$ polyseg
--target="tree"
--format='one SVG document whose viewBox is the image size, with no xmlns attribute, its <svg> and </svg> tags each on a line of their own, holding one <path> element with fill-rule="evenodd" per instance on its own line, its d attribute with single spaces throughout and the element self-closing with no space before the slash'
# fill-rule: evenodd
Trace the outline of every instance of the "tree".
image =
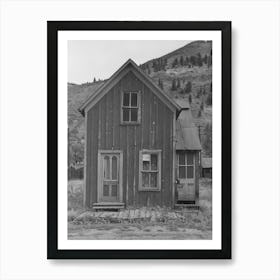
<svg viewBox="0 0 280 280">
<path fill-rule="evenodd" d="M 183 66 L 184 64 L 184 60 L 182 55 L 180 58 L 180 65 Z"/>
<path fill-rule="evenodd" d="M 195 56 L 191 56 L 190 59 L 190 64 L 194 65 L 193 66 L 197 65 L 196 58 Z"/>
<path fill-rule="evenodd" d="M 207 97 L 205 101 L 206 105 L 211 106 L 212 106 L 212 92 L 210 92 Z"/>
<path fill-rule="evenodd" d="M 207 64 L 208 58 L 206 53 L 203 59 L 203 63 L 206 64 Z"/>
<path fill-rule="evenodd" d="M 181 79 L 177 78 L 177 82 L 176 89 L 180 88 L 181 86 L 180 80 Z"/>
<path fill-rule="evenodd" d="M 193 103 L 192 102 L 192 96 L 193 95 L 189 94 L 189 104 Z"/>
<path fill-rule="evenodd" d="M 190 60 L 188 56 L 186 56 L 185 63 L 185 65 L 188 65 L 190 62 Z"/>
<path fill-rule="evenodd" d="M 189 81 L 188 81 L 185 87 L 185 91 L 186 93 L 190 93 L 192 90 L 192 83 Z"/>
<path fill-rule="evenodd" d="M 200 105 L 200 110 L 203 111 L 204 111 L 204 103 L 202 101 Z"/>
<path fill-rule="evenodd" d="M 197 53 L 197 65 L 200 67 L 203 65 L 202 58 L 200 53 L 201 52 Z"/>
<path fill-rule="evenodd" d="M 176 57 L 173 62 L 172 64 L 172 68 L 174 68 L 178 65 L 178 61 L 177 57 Z"/>
<path fill-rule="evenodd" d="M 204 135 L 202 143 L 203 148 L 208 156 L 212 156 L 212 124 L 208 122 L 204 129 Z"/>
<path fill-rule="evenodd" d="M 174 79 L 173 78 L 172 83 L 171 90 L 173 91 L 177 90 L 176 89 L 177 84 L 176 86 L 176 80 Z"/>
<path fill-rule="evenodd" d="M 198 113 L 197 117 L 200 118 L 202 114 L 201 115 L 201 110 L 199 110 Z"/>
<path fill-rule="evenodd" d="M 96 78 L 94 76 L 93 83 L 97 82 L 96 81 Z"/>
<path fill-rule="evenodd" d="M 161 79 L 159 79 L 158 82 L 159 87 L 162 89 L 163 89 L 163 81 L 162 83 Z"/>
<path fill-rule="evenodd" d="M 200 98 L 202 91 L 201 85 L 199 89 L 197 92 L 197 93 L 196 97 L 199 98 Z"/>
<path fill-rule="evenodd" d="M 208 62 L 207 60 L 208 69 L 212 64 L 212 50 L 211 48 L 210 55 L 208 57 Z"/>
<path fill-rule="evenodd" d="M 71 145 L 70 150 L 70 162 L 76 164 L 83 161 L 84 153 L 84 145 L 83 145 L 80 143 L 75 143 Z"/>
</svg>

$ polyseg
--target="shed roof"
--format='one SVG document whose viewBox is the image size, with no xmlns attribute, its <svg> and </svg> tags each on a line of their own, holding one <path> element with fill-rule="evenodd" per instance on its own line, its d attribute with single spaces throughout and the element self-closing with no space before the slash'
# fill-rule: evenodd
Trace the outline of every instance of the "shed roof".
<svg viewBox="0 0 280 280">
<path fill-rule="evenodd" d="M 212 158 L 207 158 L 203 157 L 201 160 L 201 164 L 202 168 L 212 168 Z"/>
<path fill-rule="evenodd" d="M 85 109 L 89 109 L 93 106 L 112 88 L 130 71 L 134 73 L 137 78 L 138 78 L 156 94 L 167 106 L 173 110 L 181 110 L 180 106 L 158 86 L 154 83 L 152 79 L 139 67 L 137 65 L 132 59 L 128 59 L 107 81 L 83 103 L 79 109 L 80 112 L 84 115 Z"/>
<path fill-rule="evenodd" d="M 187 109 L 191 108 L 190 107 L 189 103 L 187 99 L 177 98 L 175 99 L 174 99 L 176 103 L 180 106 L 182 110 Z"/>
<path fill-rule="evenodd" d="M 192 118 L 191 112 L 188 108 L 187 110 L 182 110 L 180 113 L 176 122 L 176 150 L 202 150 L 199 138 L 198 133 L 197 127 L 194 124 Z"/>
</svg>

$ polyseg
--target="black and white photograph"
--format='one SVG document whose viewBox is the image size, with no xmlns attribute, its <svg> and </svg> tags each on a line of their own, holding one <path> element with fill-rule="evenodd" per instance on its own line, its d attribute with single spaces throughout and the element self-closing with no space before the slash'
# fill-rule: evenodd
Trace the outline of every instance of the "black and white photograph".
<svg viewBox="0 0 280 280">
<path fill-rule="evenodd" d="M 49 123 L 51 139 L 57 143 L 58 155 L 51 150 L 49 162 L 57 159 L 57 167 L 50 164 L 49 203 L 49 240 L 56 237 L 58 250 L 81 250 L 82 257 L 84 250 L 112 250 L 116 251 L 127 250 L 146 250 L 145 257 L 159 256 L 157 250 L 174 250 L 174 257 L 178 257 L 177 250 L 189 251 L 188 258 L 230 258 L 231 215 L 230 192 L 231 187 L 230 128 L 230 98 L 230 22 L 213 23 L 201 22 L 168 23 L 158 22 L 139 23 L 135 22 L 112 23 L 82 22 L 63 23 L 67 31 L 55 22 L 49 22 L 49 58 L 50 62 L 49 73 L 49 116 L 54 117 L 52 108 L 56 107 L 53 95 L 57 83 L 57 119 Z M 58 135 L 53 135 L 53 125 L 58 125 Z M 51 201 L 58 199 L 57 210 Z M 57 246 L 49 241 L 50 249 Z M 222 115 L 222 108 L 226 109 L 226 114 Z M 56 174 L 57 180 L 50 174 Z"/>
<path fill-rule="evenodd" d="M 68 234 L 68 239 L 212 239 L 212 41 L 196 40 L 174 41 L 160 40 L 124 41 L 69 40 L 68 45 Z"/>
</svg>

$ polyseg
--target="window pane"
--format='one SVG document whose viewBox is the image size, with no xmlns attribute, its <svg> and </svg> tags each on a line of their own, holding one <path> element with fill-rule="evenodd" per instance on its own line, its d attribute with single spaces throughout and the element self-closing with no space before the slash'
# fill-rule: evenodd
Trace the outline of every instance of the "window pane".
<svg viewBox="0 0 280 280">
<path fill-rule="evenodd" d="M 192 166 L 188 166 L 187 169 L 187 178 L 193 178 L 194 176 L 194 167 Z"/>
<path fill-rule="evenodd" d="M 137 107 L 137 93 L 131 93 L 131 107 Z"/>
<path fill-rule="evenodd" d="M 142 154 L 143 166 L 143 170 L 150 170 L 150 165 L 151 155 L 149 154 Z"/>
<path fill-rule="evenodd" d="M 109 196 L 109 185 L 104 185 L 103 188 L 103 196 Z"/>
<path fill-rule="evenodd" d="M 117 185 L 112 185 L 111 188 L 111 196 L 113 197 L 117 197 L 117 188 L 118 190 Z"/>
<path fill-rule="evenodd" d="M 116 180 L 117 178 L 117 158 L 118 157 L 114 156 L 112 158 L 112 180 Z"/>
<path fill-rule="evenodd" d="M 192 153 L 188 153 L 187 156 L 187 165 L 193 165 L 194 157 Z"/>
<path fill-rule="evenodd" d="M 130 120 L 134 122 L 137 122 L 138 118 L 138 109 L 133 109 L 129 110 L 131 111 L 131 119 Z"/>
<path fill-rule="evenodd" d="M 123 109 L 123 121 L 129 121 L 129 109 Z"/>
<path fill-rule="evenodd" d="M 143 161 L 143 170 L 150 170 L 150 162 L 148 161 Z"/>
<path fill-rule="evenodd" d="M 179 165 L 185 165 L 185 154 L 184 153 L 180 153 L 179 156 Z"/>
<path fill-rule="evenodd" d="M 149 188 L 149 173 L 143 172 L 142 175 L 142 187 L 145 188 Z"/>
<path fill-rule="evenodd" d="M 150 179 L 151 181 L 150 182 L 151 186 L 149 187 L 153 188 L 157 188 L 157 173 L 151 173 L 150 176 L 151 176 Z"/>
<path fill-rule="evenodd" d="M 105 156 L 104 159 L 104 178 L 106 179 L 110 179 L 110 158 L 107 156 Z"/>
<path fill-rule="evenodd" d="M 151 157 L 151 170 L 157 170 L 158 166 L 157 168 L 158 155 L 156 154 L 152 154 Z"/>
<path fill-rule="evenodd" d="M 179 178 L 186 178 L 186 170 L 185 166 L 181 166 L 183 167 L 179 167 Z"/>
<path fill-rule="evenodd" d="M 130 94 L 128 93 L 124 93 L 123 98 L 123 106 L 129 106 L 129 100 Z"/>
</svg>

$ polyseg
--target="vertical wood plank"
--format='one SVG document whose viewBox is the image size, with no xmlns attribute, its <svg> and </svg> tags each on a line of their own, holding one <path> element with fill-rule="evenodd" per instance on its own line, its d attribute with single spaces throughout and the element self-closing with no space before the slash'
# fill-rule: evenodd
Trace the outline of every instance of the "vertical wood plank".
<svg viewBox="0 0 280 280">
<path fill-rule="evenodd" d="M 101 144 L 101 149 L 106 149 L 106 132 L 107 128 L 106 123 L 106 113 L 107 115 L 106 104 L 107 97 L 106 95 L 100 100 L 101 104 L 101 141 L 100 146 Z"/>
<path fill-rule="evenodd" d="M 172 139 L 172 152 L 173 156 L 172 173 L 172 203 L 171 207 L 174 207 L 175 205 L 175 197 L 176 179 L 176 173 L 177 169 L 176 162 L 176 116 L 174 113 L 173 117 L 172 132 L 173 132 Z"/>
<path fill-rule="evenodd" d="M 136 140 L 137 134 L 137 130 L 136 126 L 134 126 L 134 130 L 133 137 L 134 135 L 133 152 L 133 168 L 134 172 L 133 181 L 133 202 L 134 208 L 136 205 L 136 184 L 137 172 L 136 168 L 137 156 L 137 151 L 136 153 L 137 145 Z M 138 128 L 139 130 L 139 127 Z"/>
<path fill-rule="evenodd" d="M 127 154 L 126 159 L 126 205 L 129 205 L 129 199 L 128 201 L 129 195 L 128 191 L 129 192 L 128 188 L 129 184 L 129 149 L 128 144 L 129 146 L 128 137 L 128 128 L 126 125 L 126 135 L 125 133 L 126 141 L 126 156 Z"/>
<path fill-rule="evenodd" d="M 92 133 L 92 137 L 91 135 L 92 140 L 90 146 L 91 144 L 91 147 L 92 153 L 90 153 L 91 161 L 91 165 L 92 167 L 90 173 L 91 171 L 92 177 L 91 183 L 92 195 L 92 203 L 97 202 L 97 192 L 98 192 L 96 187 L 94 187 L 98 185 L 97 179 L 98 175 L 98 163 L 97 159 L 98 155 L 98 137 L 96 137 L 96 133 Z M 92 111 L 92 122 L 91 131 L 96 131 L 98 127 L 99 122 L 98 118 L 99 112 L 99 106 L 96 106 Z"/>
<path fill-rule="evenodd" d="M 107 95 L 107 115 L 108 122 L 107 133 L 106 142 L 107 140 L 107 146 L 106 144 L 107 149 L 111 149 L 112 150 L 114 146 L 113 143 L 114 136 L 113 131 L 113 94 L 113 90 L 111 90 Z"/>
</svg>

